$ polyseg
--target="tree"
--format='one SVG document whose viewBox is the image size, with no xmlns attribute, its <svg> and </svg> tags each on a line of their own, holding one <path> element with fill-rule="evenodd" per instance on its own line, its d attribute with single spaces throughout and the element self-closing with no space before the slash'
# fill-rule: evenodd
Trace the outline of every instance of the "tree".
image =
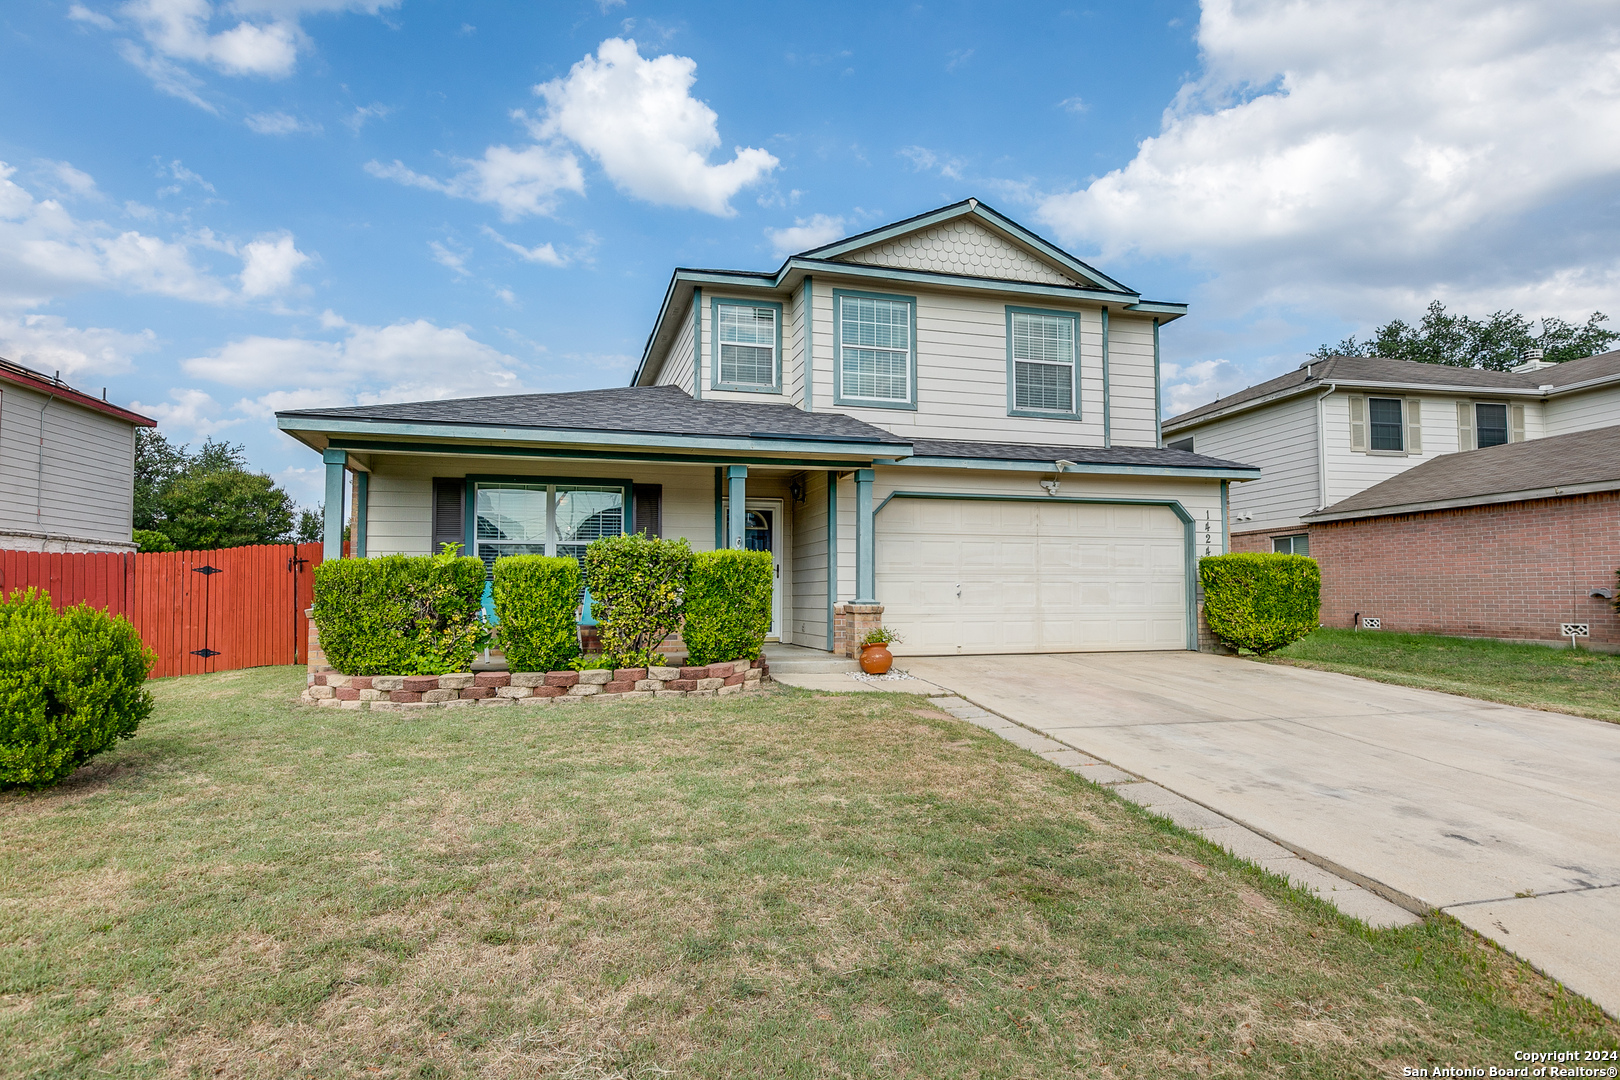
<svg viewBox="0 0 1620 1080">
<path fill-rule="evenodd" d="M 298 513 L 295 535 L 295 543 L 306 543 L 321 542 L 324 537 L 324 502 L 314 510 L 301 509 Z"/>
<path fill-rule="evenodd" d="M 1372 356 L 1506 372 L 1524 361 L 1528 349 L 1541 348 L 1545 362 L 1556 363 L 1598 354 L 1620 339 L 1620 333 L 1603 328 L 1608 316 L 1594 311 L 1582 325 L 1554 317 L 1541 318 L 1539 334 L 1535 322 L 1511 310 L 1495 312 L 1484 320 L 1449 313 L 1441 302 L 1433 300 L 1416 328 L 1397 318 L 1378 328 L 1370 338 L 1359 342 L 1353 335 L 1332 346 L 1325 344 L 1309 355 L 1318 360 L 1339 356 Z"/>
<path fill-rule="evenodd" d="M 136 427 L 135 433 L 134 506 L 134 528 L 138 530 L 154 530 L 162 516 L 161 501 L 163 492 L 190 466 L 191 460 L 184 445 L 177 447 L 155 428 Z"/>
<path fill-rule="evenodd" d="M 276 486 L 268 475 L 234 468 L 192 472 L 181 477 L 167 489 L 163 502 L 165 517 L 159 528 L 181 550 L 196 550 L 285 542 L 293 528 L 295 507 L 291 495 Z"/>
</svg>

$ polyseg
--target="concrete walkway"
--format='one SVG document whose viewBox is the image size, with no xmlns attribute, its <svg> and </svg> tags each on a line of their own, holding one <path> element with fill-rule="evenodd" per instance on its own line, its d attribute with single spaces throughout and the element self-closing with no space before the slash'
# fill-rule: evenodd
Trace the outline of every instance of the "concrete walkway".
<svg viewBox="0 0 1620 1080">
<path fill-rule="evenodd" d="M 909 672 L 1095 759 L 1144 778 L 1146 786 L 1204 807 L 1412 911 L 1441 909 L 1620 1016 L 1620 726 L 1318 672 L 1189 652 L 994 657 L 904 658 Z"/>
</svg>

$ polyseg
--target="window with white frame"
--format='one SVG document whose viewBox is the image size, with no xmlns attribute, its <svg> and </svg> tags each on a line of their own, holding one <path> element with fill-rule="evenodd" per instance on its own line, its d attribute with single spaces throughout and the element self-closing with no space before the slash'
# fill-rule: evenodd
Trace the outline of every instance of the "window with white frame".
<svg viewBox="0 0 1620 1080">
<path fill-rule="evenodd" d="M 852 295 L 839 295 L 839 394 L 841 398 L 883 402 L 908 403 L 912 401 L 912 304 L 909 300 Z"/>
<path fill-rule="evenodd" d="M 1367 401 L 1369 428 L 1369 448 L 1375 451 L 1390 451 L 1399 452 L 1405 449 L 1403 430 L 1403 403 L 1401 399 L 1368 397 Z"/>
<path fill-rule="evenodd" d="M 1011 311 L 1009 316 L 1012 392 L 1012 403 L 1015 411 L 1070 413 L 1075 412 L 1076 330 L 1073 316 Z"/>
<path fill-rule="evenodd" d="M 752 387 L 774 387 L 777 381 L 778 313 L 775 307 L 718 302 L 716 306 L 716 339 L 718 347 L 718 381 L 723 384 Z"/>
<path fill-rule="evenodd" d="M 1273 538 L 1274 553 L 1283 553 L 1301 555 L 1309 555 L 1309 549 L 1308 534 L 1299 534 Z"/>
<path fill-rule="evenodd" d="M 1508 406 L 1503 403 L 1476 403 L 1474 407 L 1476 444 L 1477 448 L 1484 448 L 1509 443 Z"/>
<path fill-rule="evenodd" d="M 537 483 L 481 483 L 476 484 L 474 537 L 477 555 L 490 573 L 497 558 L 508 555 L 533 554 L 573 557 L 582 561 L 590 541 L 624 532 L 624 493 L 621 487 L 568 485 Z"/>
</svg>

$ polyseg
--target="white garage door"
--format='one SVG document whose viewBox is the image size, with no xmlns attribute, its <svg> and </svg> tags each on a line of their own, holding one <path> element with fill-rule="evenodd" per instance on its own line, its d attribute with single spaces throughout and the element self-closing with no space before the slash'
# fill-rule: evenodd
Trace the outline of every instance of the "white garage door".
<svg viewBox="0 0 1620 1080">
<path fill-rule="evenodd" d="M 885 624 L 896 628 L 905 639 L 895 652 L 915 655 L 1055 651 L 1183 649 L 1187 644 L 1184 524 L 1166 507 L 1085 503 L 895 498 L 881 510 L 876 527 L 876 585 Z"/>
</svg>

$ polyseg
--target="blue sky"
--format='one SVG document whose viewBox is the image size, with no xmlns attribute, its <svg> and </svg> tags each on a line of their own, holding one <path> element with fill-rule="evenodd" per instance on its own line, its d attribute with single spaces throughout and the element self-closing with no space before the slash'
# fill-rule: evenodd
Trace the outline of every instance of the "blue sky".
<svg viewBox="0 0 1620 1080">
<path fill-rule="evenodd" d="M 1614 311 L 1620 132 L 1620 30 L 1612 4 L 1310 0 L 1112 5 L 864 4 L 449 3 L 418 0 L 18 0 L 0 12 L 0 353 L 147 411 L 176 439 L 231 438 L 307 504 L 318 498 L 312 456 L 272 429 L 275 407 L 622 384 L 629 377 L 673 265 L 772 268 L 787 253 L 973 194 L 1153 297 L 1194 305 L 1164 336 L 1171 413 L 1297 364 L 1306 350 L 1442 299 L 1471 312 L 1513 307 L 1534 315 Z"/>
</svg>

